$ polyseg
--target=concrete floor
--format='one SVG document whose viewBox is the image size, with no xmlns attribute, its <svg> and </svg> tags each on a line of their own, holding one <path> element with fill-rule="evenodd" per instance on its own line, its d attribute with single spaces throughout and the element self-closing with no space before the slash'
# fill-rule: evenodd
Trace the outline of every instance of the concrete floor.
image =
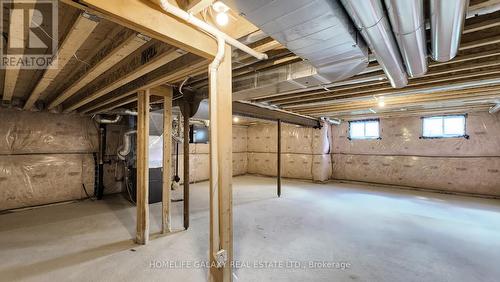
<svg viewBox="0 0 500 282">
<path fill-rule="evenodd" d="M 285 179 L 282 198 L 276 198 L 274 179 L 251 176 L 234 178 L 234 235 L 235 259 L 241 262 L 240 268 L 234 271 L 234 281 L 492 281 L 500 281 L 500 201 L 383 188 L 357 184 L 315 184 Z M 166 263 L 175 261 L 187 264 L 206 260 L 208 253 L 208 183 L 192 184 L 191 229 L 164 236 L 154 235 L 148 246 L 135 246 L 131 240 L 135 233 L 135 208 L 120 196 L 108 196 L 105 201 L 94 202 L 88 201 L 0 215 L 0 281 L 206 281 L 206 269 L 183 267 L 175 269 L 165 267 Z M 260 268 L 248 268 L 255 262 L 273 262 L 300 261 L 302 265 L 308 265 L 308 261 L 346 262 L 350 264 L 349 269 L 327 268 Z M 159 233 L 161 204 L 152 204 L 151 209 L 151 233 Z M 182 203 L 175 203 L 174 226 L 180 229 Z"/>
</svg>

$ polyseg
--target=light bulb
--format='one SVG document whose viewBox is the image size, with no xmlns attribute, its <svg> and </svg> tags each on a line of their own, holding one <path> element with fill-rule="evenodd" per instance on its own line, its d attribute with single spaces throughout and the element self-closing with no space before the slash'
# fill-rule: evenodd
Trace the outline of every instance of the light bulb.
<svg viewBox="0 0 500 282">
<path fill-rule="evenodd" d="M 234 124 L 235 123 L 239 122 L 239 118 L 238 117 L 234 117 L 233 120 Z"/>
<path fill-rule="evenodd" d="M 384 107 L 385 106 L 385 102 L 382 100 L 383 101 L 379 101 L 378 104 L 379 107 Z"/>
<path fill-rule="evenodd" d="M 218 25 L 223 26 L 227 25 L 229 21 L 229 19 L 228 15 L 224 12 L 220 13 L 218 13 L 216 17 L 216 21 Z"/>
</svg>

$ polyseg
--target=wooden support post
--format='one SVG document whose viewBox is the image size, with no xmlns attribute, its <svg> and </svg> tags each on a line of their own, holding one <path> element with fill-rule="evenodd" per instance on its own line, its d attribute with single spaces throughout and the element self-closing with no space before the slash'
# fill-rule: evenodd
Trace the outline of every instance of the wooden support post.
<svg viewBox="0 0 500 282">
<path fill-rule="evenodd" d="M 169 90 L 164 97 L 163 108 L 164 106 L 163 113 L 163 160 L 162 185 L 163 183 L 162 192 L 162 233 L 166 233 L 171 232 L 171 215 L 170 210 L 171 196 L 170 192 L 171 188 L 171 162 L 172 154 L 171 150 L 172 130 L 172 99 L 173 95 L 172 88 L 169 88 Z"/>
<path fill-rule="evenodd" d="M 183 203 L 184 205 L 183 210 L 184 228 L 186 231 L 189 227 L 189 184 L 190 180 L 189 173 L 190 167 L 189 158 L 190 160 L 189 153 L 189 133 L 190 127 L 189 125 L 190 105 L 187 101 L 184 104 L 184 113 L 183 111 L 184 119 L 184 130 L 183 137 L 184 141 L 183 148 L 183 155 L 184 159 L 183 164 L 184 168 L 183 177 L 183 189 L 184 199 Z"/>
<path fill-rule="evenodd" d="M 279 118 L 277 125 L 277 194 L 279 198 L 281 195 L 281 121 Z"/>
<path fill-rule="evenodd" d="M 136 242 L 139 244 L 147 244 L 149 237 L 149 208 L 148 204 L 149 198 L 149 165 L 148 161 L 149 155 L 149 108 L 150 92 L 148 88 L 147 90 L 140 90 L 138 93 L 138 110 L 137 133 L 137 189 L 136 193 L 137 215 L 137 225 Z"/>
<path fill-rule="evenodd" d="M 224 58 L 219 67 L 216 78 L 217 84 L 216 93 L 209 93 L 210 105 L 210 250 L 209 257 L 211 266 L 216 265 L 218 261 L 225 261 L 225 263 L 219 267 L 210 267 L 210 281 L 232 281 L 233 241 L 232 196 L 232 81 L 231 58 L 231 47 L 226 44 L 226 50 Z"/>
</svg>

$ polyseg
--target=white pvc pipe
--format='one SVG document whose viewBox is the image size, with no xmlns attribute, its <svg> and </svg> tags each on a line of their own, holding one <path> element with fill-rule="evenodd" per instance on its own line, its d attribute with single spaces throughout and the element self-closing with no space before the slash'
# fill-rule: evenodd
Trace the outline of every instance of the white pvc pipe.
<svg viewBox="0 0 500 282">
<path fill-rule="evenodd" d="M 210 76 L 209 85 L 210 89 L 209 96 L 210 139 L 210 181 L 210 192 L 212 200 L 211 207 L 215 215 L 214 219 L 213 228 L 218 228 L 219 224 L 218 211 L 218 172 L 218 141 L 217 134 L 213 134 L 215 129 L 218 127 L 217 122 L 218 121 L 217 114 L 217 101 L 218 97 L 217 92 L 217 73 L 221 62 L 225 54 L 225 40 L 221 37 L 217 37 L 218 49 L 217 53 L 213 61 L 209 67 L 209 78 Z M 218 235 L 214 237 L 214 246 L 218 252 L 221 248 L 220 245 L 220 235 L 219 230 L 216 229 L 211 231 Z M 215 258 L 215 254 L 213 254 Z"/>
<path fill-rule="evenodd" d="M 252 49 L 233 38 L 222 32 L 216 28 L 197 18 L 192 14 L 188 13 L 172 4 L 167 0 L 150 0 L 159 4 L 166 12 L 171 14 L 199 28 L 215 37 L 216 39 L 221 38 L 230 45 L 239 49 L 260 60 L 264 60 L 268 58 L 267 54 L 256 51 Z"/>
</svg>

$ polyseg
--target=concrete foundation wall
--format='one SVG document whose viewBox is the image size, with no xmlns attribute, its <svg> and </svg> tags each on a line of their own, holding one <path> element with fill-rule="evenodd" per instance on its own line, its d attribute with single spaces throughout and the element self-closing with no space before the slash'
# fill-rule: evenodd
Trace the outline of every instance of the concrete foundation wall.
<svg viewBox="0 0 500 282">
<path fill-rule="evenodd" d="M 359 181 L 423 188 L 455 192 L 500 196 L 500 117 L 486 113 L 472 113 L 467 116 L 466 127 L 466 132 L 471 138 L 420 139 L 422 131 L 422 121 L 420 117 L 391 118 L 384 118 L 380 119 L 381 140 L 348 140 L 348 121 L 338 126 L 332 126 L 332 141 L 333 179 Z"/>
</svg>

